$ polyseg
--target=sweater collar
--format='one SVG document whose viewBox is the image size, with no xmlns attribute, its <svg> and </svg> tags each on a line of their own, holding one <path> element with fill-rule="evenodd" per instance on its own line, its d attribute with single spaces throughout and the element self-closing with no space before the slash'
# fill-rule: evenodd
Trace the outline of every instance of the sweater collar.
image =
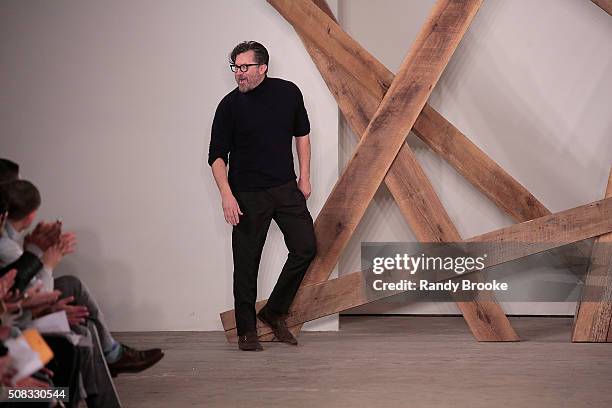
<svg viewBox="0 0 612 408">
<path fill-rule="evenodd" d="M 260 93 L 266 89 L 269 83 L 269 80 L 267 76 L 266 76 L 259 85 L 250 91 L 245 94 L 248 95 L 256 95 Z"/>
</svg>

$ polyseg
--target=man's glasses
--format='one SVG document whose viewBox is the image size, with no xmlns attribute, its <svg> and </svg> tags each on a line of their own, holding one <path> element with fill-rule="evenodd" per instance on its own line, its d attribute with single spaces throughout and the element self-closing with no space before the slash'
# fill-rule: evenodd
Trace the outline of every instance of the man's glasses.
<svg viewBox="0 0 612 408">
<path fill-rule="evenodd" d="M 257 66 L 262 64 L 252 63 L 254 64 L 246 64 L 240 65 L 230 64 L 230 68 L 232 72 L 236 73 L 239 69 L 242 72 L 247 72 L 250 66 Z"/>
</svg>

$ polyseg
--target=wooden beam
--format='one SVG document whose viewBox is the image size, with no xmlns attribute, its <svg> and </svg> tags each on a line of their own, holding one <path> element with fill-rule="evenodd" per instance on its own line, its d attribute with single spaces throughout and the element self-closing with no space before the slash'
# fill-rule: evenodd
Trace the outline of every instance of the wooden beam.
<svg viewBox="0 0 612 408">
<path fill-rule="evenodd" d="M 469 239 L 464 242 L 499 244 L 490 246 L 491 250 L 487 254 L 486 266 L 489 267 L 525 257 L 537 253 L 612 232 L 612 197 L 599 201 L 480 235 Z M 369 286 L 372 274 L 368 271 L 350 273 L 339 278 L 301 288 L 291 308 L 287 321 L 288 325 L 294 326 L 351 308 L 403 292 L 404 291 L 372 291 Z M 232 342 L 237 341 L 234 315 L 232 311 L 224 312 L 221 316 L 228 340 Z M 436 280 L 441 281 L 458 277 L 450 270 L 447 275 L 439 274 Z M 269 327 L 259 323 L 258 334 L 264 336 L 270 333 Z"/>
<path fill-rule="evenodd" d="M 406 127 L 406 133 L 397 135 L 402 149 L 394 162 L 394 169 L 384 178 L 404 214 L 419 240 L 427 242 L 455 242 L 461 239 L 424 172 L 411 151 L 403 142 L 408 129 Z M 500 307 L 494 302 L 491 294 L 482 293 L 472 302 L 459 302 L 458 306 L 464 315 L 470 328 L 479 341 L 514 341 L 519 339 Z M 302 21 L 305 15 L 323 15 L 323 12 L 309 1 L 292 2 L 270 1 L 274 6 L 295 22 Z M 413 46 L 413 50 L 421 48 L 426 41 L 433 24 L 443 24 L 438 16 L 430 20 L 429 26 Z M 367 120 L 362 115 L 359 123 L 361 127 L 359 137 L 365 132 L 379 102 L 370 105 Z M 325 64 L 325 54 L 311 46 L 309 51 L 321 64 Z M 308 274 L 303 285 L 327 279 L 329 274 L 317 276 Z M 452 3 L 439 2 L 438 10 L 448 6 L 448 15 L 452 18 Z M 323 6 L 323 10 L 331 14 L 330 8 Z M 346 241 L 333 241 L 344 245 Z M 382 100 L 382 91 L 386 92 L 386 88 L 379 93 Z M 317 223 L 323 218 L 320 214 Z M 337 223 L 326 220 L 332 225 Z M 411 70 L 418 66 L 413 64 Z M 340 29 L 337 33 L 344 33 Z M 368 56 L 367 52 L 361 55 Z M 434 86 L 431 84 L 428 91 Z"/>
<path fill-rule="evenodd" d="M 295 28 L 337 102 L 354 134 L 360 138 L 381 100 L 372 95 L 385 92 L 385 84 L 392 82 L 394 75 L 339 27 L 325 0 L 316 0 L 323 13 L 309 10 L 310 20 L 301 20 Z M 495 204 L 519 222 L 525 221 L 547 215 L 551 213 L 542 203 L 439 113 L 429 105 L 425 105 L 412 130 L 435 152 L 452 166 Z M 406 219 L 420 241 L 454 241 L 454 233 L 449 240 L 448 234 L 441 235 L 436 231 L 445 230 L 444 225 L 450 223 L 433 219 L 430 213 L 440 213 L 438 208 L 433 209 L 420 198 L 419 190 L 401 180 L 410 180 L 412 173 L 405 163 L 412 162 L 407 153 L 408 147 L 403 145 L 385 181 Z M 337 57 L 333 45 L 337 42 L 342 48 L 352 50 L 352 55 L 359 59 L 359 64 L 370 66 L 377 77 L 377 81 L 367 83 L 352 79 L 352 72 L 347 62 Z M 561 255 L 576 274 L 585 273 L 581 263 L 573 260 L 588 259 L 591 246 L 581 241 L 571 249 L 565 249 Z M 322 52 L 311 38 L 325 38 L 326 33 L 337 40 L 322 45 L 328 46 L 327 52 Z M 282 15 L 288 14 L 282 7 L 276 7 Z M 302 30 L 315 33 L 308 36 Z M 369 85 L 378 89 L 365 89 Z M 418 198 L 411 201 L 410 197 Z"/>
<path fill-rule="evenodd" d="M 294 26 L 338 102 L 339 106 L 355 134 L 362 135 L 373 113 L 382 98 L 376 99 L 373 95 L 386 93 L 386 84 L 393 82 L 394 74 L 372 56 L 337 25 L 328 7 L 321 5 L 322 9 L 328 11 L 323 14 L 310 10 L 310 20 L 302 20 Z M 413 130 L 423 141 L 499 207 L 503 209 L 516 220 L 520 222 L 550 214 L 550 211 L 525 188 L 505 171 L 432 107 L 426 104 L 415 124 Z M 358 77 L 356 82 L 350 79 L 352 75 L 351 63 L 368 66 L 376 75 L 377 81 L 361 81 Z M 357 62 L 340 59 L 333 44 L 337 43 L 344 49 L 350 50 Z M 317 43 L 310 38 L 323 39 L 325 32 L 336 41 Z M 282 8 L 277 8 L 285 17 L 286 13 Z M 326 52 L 319 51 L 321 46 L 325 46 Z M 320 0 L 316 4 L 325 3 Z"/>
<path fill-rule="evenodd" d="M 612 0 L 591 0 L 591 1 L 605 11 L 610 15 L 612 15 Z"/>
<path fill-rule="evenodd" d="M 382 99 L 393 81 L 392 77 L 388 76 L 384 82 L 380 82 L 381 75 L 373 70 L 378 68 L 375 64 L 375 58 L 363 48 L 345 48 L 344 45 L 352 40 L 339 26 L 335 21 L 310 0 L 267 0 L 294 28 L 307 36 L 323 52 L 329 55 L 333 55 L 339 60 L 343 61 L 343 65 L 354 79 L 366 84 L 365 88 L 377 99 Z M 308 30 L 308 24 L 321 24 L 319 30 Z M 453 2 L 445 0 L 446 5 Z M 325 11 L 331 12 L 328 6 Z M 416 48 L 421 45 L 415 43 Z M 326 19 L 320 19 L 323 15 Z M 323 3 L 319 0 L 318 4 Z"/>
<path fill-rule="evenodd" d="M 326 280 L 337 262 L 339 255 L 349 239 L 404 142 L 405 136 L 412 127 L 443 70 L 478 9 L 482 0 L 459 1 L 439 0 L 419 36 L 405 59 L 395 80 L 379 106 L 354 153 L 327 200 L 315 223 L 317 234 L 319 255 L 314 259 L 304 280 L 305 284 Z M 274 0 L 274 3 L 283 3 L 294 9 L 299 4 L 313 5 L 309 0 L 295 1 Z"/>
<path fill-rule="evenodd" d="M 393 73 L 339 27 L 324 0 L 316 0 L 322 9 L 318 11 L 316 6 L 305 4 L 306 10 L 297 18 L 291 14 L 293 10 L 283 7 L 283 3 L 269 1 L 292 24 L 308 50 L 354 133 L 359 137 L 363 134 L 373 114 L 394 77 Z M 413 128 L 415 132 L 423 141 L 499 207 L 509 213 L 516 221 L 520 222 L 550 214 L 549 210 L 525 188 L 505 171 L 440 114 L 429 105 L 425 105 Z M 352 69 L 352 65 L 365 66 L 375 75 L 375 80 L 362 80 Z M 348 50 L 349 58 L 340 57 Z M 402 178 L 410 175 L 399 172 Z"/>
<path fill-rule="evenodd" d="M 456 242 L 462 239 L 443 206 L 419 163 L 408 145 L 403 144 L 384 181 L 418 240 L 422 242 Z M 306 48 L 338 102 L 356 136 L 361 138 L 380 102 L 374 95 L 378 91 L 368 92 L 360 81 L 353 80 L 343 67 L 335 62 L 334 58 L 319 50 L 309 38 L 298 31 Z M 518 337 L 499 305 L 493 299 L 492 294 L 482 292 L 471 302 L 459 302 L 458 305 L 469 327 L 479 341 L 517 341 Z M 360 63 L 374 63 L 378 65 L 378 75 L 384 75 L 385 79 L 376 81 L 377 85 L 394 79 L 394 75 L 364 50 L 359 50 L 357 54 L 368 58 Z M 324 14 L 310 8 L 306 13 L 318 19 L 325 19 L 326 14 L 335 23 L 335 18 L 324 0 L 315 1 Z M 290 16 L 291 12 L 278 3 L 276 8 L 284 15 Z M 339 33 L 343 31 L 336 26 L 335 31 Z M 473 275 L 472 279 L 477 280 L 479 276 Z M 386 92 L 383 86 L 379 92 Z M 326 24 L 324 20 L 321 27 Z M 423 116 L 421 112 L 419 119 Z"/>
<path fill-rule="evenodd" d="M 598 237 L 595 241 L 588 271 L 585 280 L 583 292 L 577 306 L 577 311 L 572 338 L 572 342 L 612 342 L 612 332 L 610 328 L 612 321 L 612 232 Z M 612 169 L 611 169 L 605 197 L 612 197 Z"/>
<path fill-rule="evenodd" d="M 438 112 L 429 106 L 425 106 L 413 129 L 416 135 L 422 140 L 435 152 L 443 158 L 474 186 L 498 206 L 517 221 L 521 222 L 537 218 L 552 213 L 523 186 L 511 176 L 500 166 L 480 149 Z"/>
</svg>

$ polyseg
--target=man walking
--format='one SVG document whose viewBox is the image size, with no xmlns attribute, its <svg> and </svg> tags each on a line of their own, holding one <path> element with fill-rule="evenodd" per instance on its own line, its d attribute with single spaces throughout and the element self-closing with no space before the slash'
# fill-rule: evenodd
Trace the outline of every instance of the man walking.
<svg viewBox="0 0 612 408">
<path fill-rule="evenodd" d="M 238 44 L 230 54 L 230 66 L 238 86 L 223 98 L 217 108 L 213 122 L 208 162 L 220 192 L 225 221 L 233 226 L 232 245 L 234 268 L 233 287 L 237 333 L 241 350 L 258 351 L 263 349 L 257 337 L 255 308 L 259 263 L 271 220 L 276 222 L 283 234 L 289 253 L 269 300 L 256 316 L 271 327 L 277 339 L 297 346 L 297 341 L 287 328 L 284 316 L 288 311 L 308 267 L 317 252 L 312 219 L 305 202 L 311 193 L 310 174 L 310 125 L 300 89 L 291 82 L 267 76 L 269 56 L 265 47 L 260 43 L 249 41 Z M 295 137 L 300 176 L 296 183 L 292 150 L 292 142 Z"/>
</svg>

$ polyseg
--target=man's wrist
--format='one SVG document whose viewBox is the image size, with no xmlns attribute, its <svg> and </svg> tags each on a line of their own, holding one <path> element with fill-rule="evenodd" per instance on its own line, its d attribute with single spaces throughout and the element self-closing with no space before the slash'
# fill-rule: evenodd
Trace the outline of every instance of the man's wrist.
<svg viewBox="0 0 612 408">
<path fill-rule="evenodd" d="M 233 193 L 231 190 L 231 188 L 227 187 L 228 188 L 221 189 L 220 193 L 222 198 L 229 197 L 233 197 Z"/>
</svg>

